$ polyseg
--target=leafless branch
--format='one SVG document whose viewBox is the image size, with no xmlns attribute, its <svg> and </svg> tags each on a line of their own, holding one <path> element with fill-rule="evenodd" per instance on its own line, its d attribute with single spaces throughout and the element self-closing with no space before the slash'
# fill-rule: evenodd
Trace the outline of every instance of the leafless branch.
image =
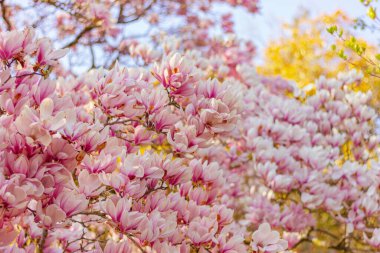
<svg viewBox="0 0 380 253">
<path fill-rule="evenodd" d="M 0 2 L 2 17 L 5 23 L 8 30 L 12 30 L 12 25 L 9 19 L 8 15 L 7 6 L 5 4 L 5 0 L 1 0 Z"/>
</svg>

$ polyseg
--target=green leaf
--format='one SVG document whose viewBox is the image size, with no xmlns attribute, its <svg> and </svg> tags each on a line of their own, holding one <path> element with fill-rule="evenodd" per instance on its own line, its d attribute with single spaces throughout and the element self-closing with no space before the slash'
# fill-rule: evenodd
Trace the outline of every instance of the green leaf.
<svg viewBox="0 0 380 253">
<path fill-rule="evenodd" d="M 343 33 L 343 29 L 340 29 L 339 32 L 338 36 L 341 37 L 342 37 Z"/>
<path fill-rule="evenodd" d="M 343 49 L 341 49 L 340 51 L 339 49 L 338 55 L 339 57 L 345 60 L 347 60 L 347 55 L 345 54 Z"/>
<path fill-rule="evenodd" d="M 329 27 L 326 29 L 328 33 L 329 32 L 330 34 L 334 34 L 337 30 L 337 26 L 335 25 L 330 27 Z"/>
</svg>

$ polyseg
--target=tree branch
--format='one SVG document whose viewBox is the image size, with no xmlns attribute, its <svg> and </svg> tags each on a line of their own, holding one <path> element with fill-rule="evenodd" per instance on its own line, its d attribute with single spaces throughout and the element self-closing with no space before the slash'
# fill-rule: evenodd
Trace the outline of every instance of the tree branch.
<svg viewBox="0 0 380 253">
<path fill-rule="evenodd" d="M 48 232 L 46 228 L 44 228 L 42 234 L 42 236 L 39 242 L 38 247 L 38 251 L 36 252 L 40 253 L 43 253 L 44 246 L 46 238 L 48 234 Z"/>
<path fill-rule="evenodd" d="M 152 2 L 150 4 L 145 7 L 143 11 L 140 12 L 142 13 L 137 14 L 136 17 L 133 18 L 129 20 L 124 20 L 123 17 L 124 19 L 123 15 L 119 16 L 118 23 L 121 24 L 125 24 L 130 23 L 136 21 L 142 17 L 143 16 L 144 16 L 147 11 L 153 7 L 154 3 L 156 3 L 156 0 L 152 0 Z"/>
<path fill-rule="evenodd" d="M 81 38 L 89 32 L 95 28 L 99 26 L 95 25 L 91 24 L 93 25 L 89 25 L 84 28 L 74 39 L 74 40 L 69 43 L 62 48 L 68 48 L 73 46 L 78 43 Z"/>
<path fill-rule="evenodd" d="M 0 2 L 2 17 L 5 23 L 8 30 L 12 30 L 12 25 L 7 14 L 8 14 L 7 11 L 7 6 L 5 4 L 5 0 L 1 0 Z"/>
</svg>

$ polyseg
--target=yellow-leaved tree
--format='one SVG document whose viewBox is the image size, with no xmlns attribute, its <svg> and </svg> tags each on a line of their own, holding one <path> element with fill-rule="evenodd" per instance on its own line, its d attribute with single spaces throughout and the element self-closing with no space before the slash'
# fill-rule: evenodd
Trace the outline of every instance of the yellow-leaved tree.
<svg viewBox="0 0 380 253">
<path fill-rule="evenodd" d="M 284 24 L 282 36 L 270 42 L 265 51 L 264 62 L 258 69 L 259 73 L 266 76 L 280 76 L 286 79 L 295 81 L 302 88 L 307 87 L 309 93 L 313 93 L 313 88 L 308 85 L 314 82 L 319 76 L 323 75 L 329 77 L 334 77 L 340 72 L 354 69 L 361 70 L 365 76 L 361 84 L 353 84 L 351 88 L 358 91 L 366 91 L 371 89 L 373 93 L 373 102 L 379 109 L 380 87 L 380 78 L 373 72 L 367 59 L 364 55 L 376 55 L 377 48 L 351 35 L 352 27 L 356 24 L 354 20 L 350 18 L 340 10 L 332 14 L 319 16 L 312 19 L 307 11 L 296 18 L 292 23 Z M 334 34 L 337 36 L 330 36 Z"/>
</svg>

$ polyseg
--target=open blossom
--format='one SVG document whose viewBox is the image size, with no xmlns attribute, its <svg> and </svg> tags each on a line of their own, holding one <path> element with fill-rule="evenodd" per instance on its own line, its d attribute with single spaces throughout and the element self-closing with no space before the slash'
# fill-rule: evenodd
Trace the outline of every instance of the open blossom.
<svg viewBox="0 0 380 253">
<path fill-rule="evenodd" d="M 81 171 L 78 177 L 79 189 L 79 193 L 82 193 L 87 197 L 95 196 L 101 193 L 104 189 L 104 187 L 101 187 L 101 183 L 99 179 L 97 174 L 89 174 L 88 170 L 84 170 L 82 171 Z"/>
<path fill-rule="evenodd" d="M 10 207 L 23 210 L 27 205 L 27 194 L 23 188 L 19 186 L 18 186 L 14 183 L 10 183 L 8 184 L 3 184 L 1 188 L 0 189 L 0 194 L 2 202 L 3 203 Z"/>
<path fill-rule="evenodd" d="M 146 217 L 144 214 L 134 211 L 130 211 L 131 207 L 131 200 L 126 198 L 114 198 L 106 200 L 102 205 L 102 208 L 107 214 L 111 216 L 112 220 L 117 223 L 121 230 L 126 232 L 131 231 L 137 229 L 139 225 Z"/>
<path fill-rule="evenodd" d="M 61 111 L 54 115 L 54 101 L 50 98 L 46 98 L 41 102 L 40 109 L 39 113 L 27 106 L 25 106 L 20 115 L 16 118 L 15 124 L 18 130 L 22 134 L 24 134 L 29 142 L 37 141 L 46 146 L 48 146 L 52 139 L 49 131 L 56 131 L 64 126 L 65 122 L 65 113 Z"/>
<path fill-rule="evenodd" d="M 207 243 L 211 241 L 216 241 L 215 234 L 217 230 L 218 226 L 216 222 L 216 221 L 211 218 L 204 217 L 202 218 L 197 218 L 191 221 L 189 225 L 188 235 L 189 237 L 195 245 L 199 245 L 203 243 Z"/>
<path fill-rule="evenodd" d="M 89 202 L 84 195 L 76 192 L 76 190 L 71 190 L 73 191 L 65 190 L 67 191 L 62 191 L 57 197 L 54 202 L 65 212 L 68 217 L 73 215 L 79 213 L 87 208 Z"/>
<path fill-rule="evenodd" d="M 264 223 L 259 226 L 258 230 L 255 231 L 252 236 L 252 240 L 253 240 L 251 244 L 252 249 L 256 252 L 269 252 L 274 253 L 283 251 L 287 249 L 288 245 L 287 241 L 283 239 L 280 239 L 280 234 L 276 231 L 272 231 L 270 226 L 268 223 Z"/>
<path fill-rule="evenodd" d="M 170 111 L 170 109 L 164 109 L 159 112 L 155 114 L 152 120 L 152 121 L 154 124 L 155 129 L 158 131 L 168 130 L 178 122 L 179 118 L 178 116 Z"/>
<path fill-rule="evenodd" d="M 144 89 L 144 90 L 141 91 L 141 99 L 147 113 L 151 114 L 162 109 L 162 108 L 169 103 L 167 95 L 166 97 L 165 91 L 160 89 L 156 90 L 157 89 L 150 91 Z"/>
<path fill-rule="evenodd" d="M 131 207 L 131 200 L 126 198 L 121 199 L 113 198 L 112 199 L 108 199 L 105 203 L 102 204 L 102 208 L 103 208 L 105 212 L 109 214 L 113 220 L 118 221 L 119 221 L 124 210 L 125 211 L 129 211 Z"/>
<path fill-rule="evenodd" d="M 198 143 L 202 143 L 204 141 L 200 138 L 196 138 L 196 131 L 195 126 L 187 126 L 181 128 L 176 131 L 173 129 L 170 130 L 167 135 L 168 142 L 171 144 L 176 152 L 180 152 L 191 153 L 195 151 L 198 147 Z"/>
<path fill-rule="evenodd" d="M 233 253 L 246 252 L 247 250 L 244 244 L 244 238 L 241 236 L 236 235 L 231 237 L 232 238 L 227 238 L 227 236 L 226 234 L 222 234 L 218 239 L 219 245 L 219 252 L 226 253 Z"/>
<path fill-rule="evenodd" d="M 46 38 L 42 39 L 40 39 L 37 43 L 37 60 L 36 64 L 38 67 L 42 67 L 47 65 L 52 66 L 56 64 L 58 59 L 62 58 L 66 53 L 67 53 L 68 49 L 53 50 L 52 46 L 52 42 L 50 41 Z"/>
<path fill-rule="evenodd" d="M 178 53 L 173 55 L 167 60 L 162 62 L 160 66 L 156 66 L 153 72 L 153 74 L 156 78 L 163 86 L 163 87 L 169 91 L 169 94 L 176 96 L 191 96 L 194 92 L 194 84 L 197 80 L 197 77 L 193 67 L 189 59 L 186 59 Z"/>
<path fill-rule="evenodd" d="M 10 60 L 14 57 L 17 59 L 22 60 L 22 58 L 17 57 L 18 54 L 23 53 L 30 53 L 34 46 L 31 42 L 35 32 L 29 29 L 25 29 L 24 32 L 14 31 L 5 32 L 1 33 L 0 38 L 0 59 L 4 61 Z"/>
<path fill-rule="evenodd" d="M 37 212 L 38 213 L 38 217 L 41 221 L 43 226 L 46 227 L 52 227 L 58 223 L 58 222 L 62 222 L 66 217 L 66 213 L 57 205 L 56 204 L 52 204 L 48 206 L 42 210 L 42 205 L 40 201 L 37 205 L 36 213 Z"/>
<path fill-rule="evenodd" d="M 155 154 L 145 153 L 143 156 L 131 155 L 127 158 L 122 166 L 121 171 L 122 173 L 132 179 L 135 178 L 142 178 L 159 179 L 163 177 L 164 173 L 163 169 L 157 163 L 157 157 Z"/>
<path fill-rule="evenodd" d="M 163 179 L 168 180 L 170 184 L 175 185 L 184 183 L 189 182 L 192 176 L 192 172 L 188 167 L 183 164 L 184 161 L 181 159 L 175 159 L 171 161 L 172 157 L 173 156 L 170 156 L 164 161 L 163 168 L 165 172 Z"/>
<path fill-rule="evenodd" d="M 161 216 L 159 211 L 155 210 L 150 215 L 147 219 L 143 219 L 139 226 L 139 230 L 141 231 L 141 235 L 139 236 L 140 240 L 145 241 L 151 242 L 155 241 L 159 238 L 166 238 L 172 236 L 176 231 L 177 222 L 176 221 L 175 216 L 171 215 L 171 216 L 165 218 Z"/>
<path fill-rule="evenodd" d="M 237 121 L 237 117 L 236 112 L 230 110 L 230 108 L 220 100 L 213 98 L 205 104 L 204 109 L 202 109 L 200 114 L 202 122 L 206 125 L 205 126 L 210 128 L 212 132 L 216 133 L 220 133 L 232 131 L 235 127 Z"/>
</svg>

